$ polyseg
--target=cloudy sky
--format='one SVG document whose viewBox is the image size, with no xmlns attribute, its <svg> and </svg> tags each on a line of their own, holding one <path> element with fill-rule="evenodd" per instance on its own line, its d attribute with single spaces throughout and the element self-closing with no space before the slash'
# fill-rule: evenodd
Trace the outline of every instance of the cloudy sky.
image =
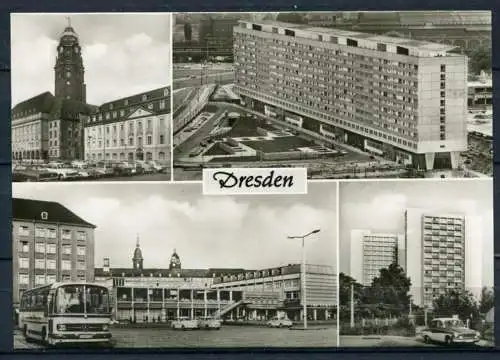
<svg viewBox="0 0 500 360">
<path fill-rule="evenodd" d="M 101 267 L 103 257 L 110 257 L 111 267 L 132 267 L 131 259 L 136 241 L 136 234 L 140 234 L 140 241 L 144 259 L 144 267 L 167 267 L 174 247 L 180 255 L 183 268 L 235 267 L 254 268 L 268 267 L 301 262 L 301 241 L 287 239 L 288 235 L 301 235 L 320 227 L 321 232 L 311 236 L 307 242 L 307 263 L 336 266 L 336 183 L 322 183 L 308 184 L 308 195 L 240 196 L 231 197 L 217 196 L 201 196 L 202 184 L 119 184 L 78 183 L 60 184 L 15 183 L 12 196 L 60 202 L 81 217 L 97 226 L 95 252 L 96 267 Z"/>
<path fill-rule="evenodd" d="M 85 68 L 85 81 L 87 85 L 87 101 L 92 104 L 99 105 L 105 102 L 170 84 L 170 46 L 171 20 L 170 15 L 157 13 L 147 14 L 12 14 L 11 21 L 12 104 L 13 105 L 46 91 L 54 92 L 54 70 L 56 51 L 60 36 L 67 25 L 67 16 L 71 18 L 71 24 L 79 36 Z"/>
<path fill-rule="evenodd" d="M 340 271 L 349 273 L 350 243 L 350 230 L 355 229 L 365 229 L 377 232 L 389 232 L 404 233 L 404 209 L 409 208 L 420 208 L 447 213 L 462 213 L 468 216 L 478 216 L 482 217 L 483 251 L 483 286 L 493 286 L 494 239 L 493 228 L 493 181 L 489 180 L 461 181 L 394 181 L 341 183 L 340 188 L 340 224 L 339 235 Z"/>
</svg>

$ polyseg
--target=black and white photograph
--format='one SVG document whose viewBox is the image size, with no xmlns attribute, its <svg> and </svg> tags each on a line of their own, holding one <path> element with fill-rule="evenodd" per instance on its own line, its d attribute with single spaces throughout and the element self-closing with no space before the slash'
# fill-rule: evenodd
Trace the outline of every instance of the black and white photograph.
<svg viewBox="0 0 500 360">
<path fill-rule="evenodd" d="M 309 184 L 308 195 L 252 196 L 203 196 L 201 184 L 73 183 L 19 183 L 13 185 L 13 261 L 14 349 L 42 349 L 55 346 L 111 346 L 116 348 L 311 347 L 337 347 L 337 182 Z"/>
<path fill-rule="evenodd" d="M 171 181 L 171 55 L 171 13 L 106 13 L 78 14 L 12 13 L 11 18 L 12 108 L 11 112 L 12 158 L 12 181 L 17 182 L 82 181 Z"/>
<path fill-rule="evenodd" d="M 340 182 L 339 189 L 339 318 L 340 334 L 339 347 L 387 347 L 494 346 L 494 284 L 493 179 L 414 180 L 355 182 Z"/>
<path fill-rule="evenodd" d="M 225 167 L 307 167 L 310 179 L 407 178 L 469 178 L 492 177 L 492 141 L 491 11 L 388 11 L 383 12 L 207 13 L 173 14 L 173 180 L 201 180 L 202 168 Z"/>
</svg>

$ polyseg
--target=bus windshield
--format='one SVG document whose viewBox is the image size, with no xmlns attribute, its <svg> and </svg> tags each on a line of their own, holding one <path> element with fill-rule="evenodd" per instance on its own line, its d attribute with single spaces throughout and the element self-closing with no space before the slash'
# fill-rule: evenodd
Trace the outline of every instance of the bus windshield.
<svg viewBox="0 0 500 360">
<path fill-rule="evenodd" d="M 89 285 L 63 285 L 58 288 L 56 293 L 55 308 L 55 313 L 60 314 L 109 314 L 109 294 L 107 289 L 101 286 Z"/>
</svg>

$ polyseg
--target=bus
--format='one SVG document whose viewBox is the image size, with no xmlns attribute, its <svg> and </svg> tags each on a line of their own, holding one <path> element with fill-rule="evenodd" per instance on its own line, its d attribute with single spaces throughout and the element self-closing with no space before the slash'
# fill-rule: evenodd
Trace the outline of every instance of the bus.
<svg viewBox="0 0 500 360">
<path fill-rule="evenodd" d="M 21 299 L 19 313 L 19 325 L 26 341 L 35 340 L 42 341 L 45 345 L 50 346 L 66 343 L 97 343 L 110 344 L 112 336 L 109 327 L 111 320 L 110 298 L 108 289 L 100 285 L 83 282 L 63 282 L 39 287 L 23 292 Z"/>
</svg>

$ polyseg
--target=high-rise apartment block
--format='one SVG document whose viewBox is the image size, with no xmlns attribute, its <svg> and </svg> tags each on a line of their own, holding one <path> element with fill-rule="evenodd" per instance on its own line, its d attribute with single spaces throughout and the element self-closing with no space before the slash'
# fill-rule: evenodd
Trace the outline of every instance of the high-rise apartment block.
<svg viewBox="0 0 500 360">
<path fill-rule="evenodd" d="M 374 278 L 379 276 L 380 270 L 394 263 L 399 263 L 402 256 L 401 250 L 404 254 L 404 239 L 402 235 L 385 233 L 373 233 L 367 230 L 351 230 L 351 241 L 350 276 L 354 277 L 357 281 L 366 286 L 370 286 Z"/>
<path fill-rule="evenodd" d="M 434 298 L 444 294 L 451 289 L 464 289 L 466 284 L 465 266 L 466 258 L 466 216 L 454 214 L 434 213 L 419 209 L 407 209 L 405 213 L 405 236 L 406 250 L 405 269 L 412 282 L 411 294 L 415 305 L 431 307 Z"/>
<path fill-rule="evenodd" d="M 421 41 L 325 28 L 314 28 L 310 26 L 262 20 L 258 21 L 240 21 L 234 32 L 235 91 L 241 96 L 244 105 L 321 136 L 326 141 L 333 139 L 423 170 L 454 168 L 458 166 L 460 152 L 467 150 L 467 57 L 453 52 L 455 46 Z"/>
</svg>

